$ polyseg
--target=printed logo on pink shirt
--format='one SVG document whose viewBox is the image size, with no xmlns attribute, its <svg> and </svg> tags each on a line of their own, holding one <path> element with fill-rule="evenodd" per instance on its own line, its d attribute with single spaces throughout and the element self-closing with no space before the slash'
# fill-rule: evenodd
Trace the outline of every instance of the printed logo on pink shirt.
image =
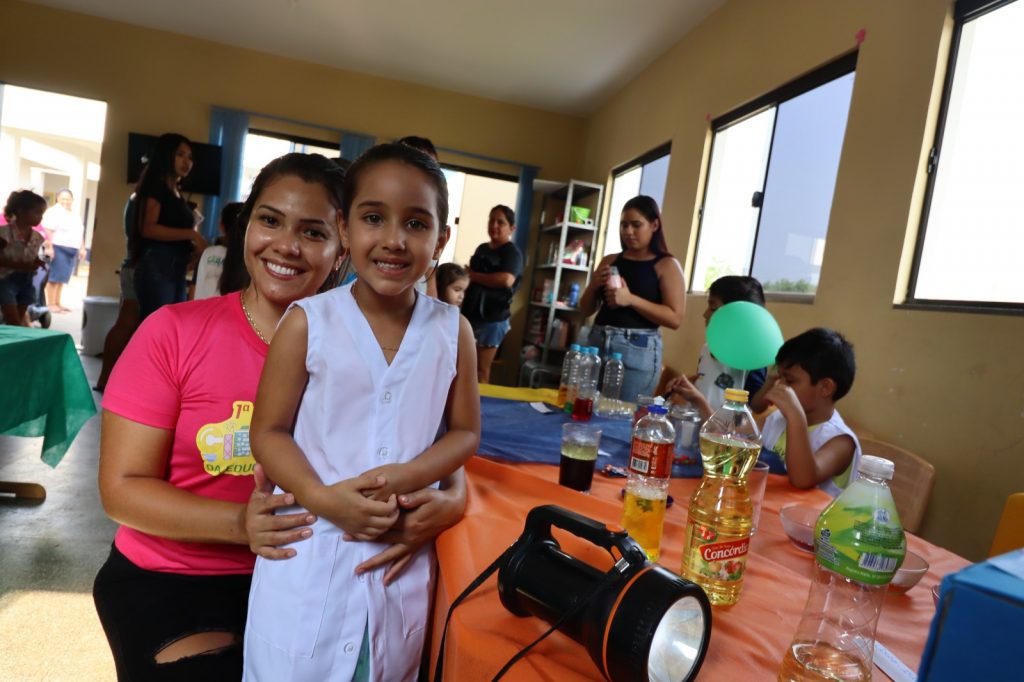
<svg viewBox="0 0 1024 682">
<path fill-rule="evenodd" d="M 232 415 L 222 422 L 207 424 L 200 428 L 196 437 L 196 443 L 203 460 L 204 471 L 213 476 L 224 474 L 239 476 L 247 476 L 252 474 L 255 463 L 250 450 L 249 432 L 253 409 L 253 403 L 248 401 L 235 401 L 232 406 Z"/>
</svg>

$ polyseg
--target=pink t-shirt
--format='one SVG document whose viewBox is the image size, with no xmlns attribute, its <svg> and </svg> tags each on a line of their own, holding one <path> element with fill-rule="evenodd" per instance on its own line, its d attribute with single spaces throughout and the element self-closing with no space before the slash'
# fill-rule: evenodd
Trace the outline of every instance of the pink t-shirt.
<svg viewBox="0 0 1024 682">
<path fill-rule="evenodd" d="M 268 348 L 253 332 L 242 311 L 238 292 L 224 296 L 162 307 L 145 320 L 118 361 L 104 392 L 103 408 L 131 421 L 174 432 L 164 478 L 178 488 L 201 496 L 242 503 L 248 500 L 253 490 L 253 460 L 249 445 L 249 426 L 258 384 Z M 122 525 L 115 536 L 115 545 L 125 556 L 142 569 L 193 575 L 251 574 L 255 559 L 248 546 L 179 541 L 158 537 Z"/>
</svg>

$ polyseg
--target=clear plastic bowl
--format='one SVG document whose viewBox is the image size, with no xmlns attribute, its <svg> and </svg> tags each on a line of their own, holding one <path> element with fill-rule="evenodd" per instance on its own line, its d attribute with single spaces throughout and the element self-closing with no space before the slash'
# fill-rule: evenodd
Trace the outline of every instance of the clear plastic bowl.
<svg viewBox="0 0 1024 682">
<path fill-rule="evenodd" d="M 809 554 L 814 554 L 814 530 L 817 519 L 822 509 L 802 504 L 793 504 L 783 507 L 780 511 L 780 516 L 785 533 L 793 545 L 800 550 Z"/>
<path fill-rule="evenodd" d="M 896 573 L 889 585 L 889 593 L 903 594 L 916 585 L 927 572 L 929 567 L 928 562 L 921 556 L 913 552 L 908 550 L 903 563 Z"/>
</svg>

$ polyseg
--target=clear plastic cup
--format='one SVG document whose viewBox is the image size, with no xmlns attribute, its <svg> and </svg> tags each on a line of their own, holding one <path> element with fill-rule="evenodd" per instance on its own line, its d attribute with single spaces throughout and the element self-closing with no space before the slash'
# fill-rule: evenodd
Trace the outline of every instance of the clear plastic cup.
<svg viewBox="0 0 1024 682">
<path fill-rule="evenodd" d="M 757 530 L 769 472 L 769 464 L 758 461 L 749 473 L 747 477 L 747 484 L 752 506 L 751 529 L 751 537 L 755 534 Z"/>
</svg>

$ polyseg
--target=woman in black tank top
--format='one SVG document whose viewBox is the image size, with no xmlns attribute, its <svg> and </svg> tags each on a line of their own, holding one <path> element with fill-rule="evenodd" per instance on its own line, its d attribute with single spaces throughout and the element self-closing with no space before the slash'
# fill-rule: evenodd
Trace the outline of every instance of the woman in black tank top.
<svg viewBox="0 0 1024 682">
<path fill-rule="evenodd" d="M 681 265 L 668 251 L 657 201 L 648 196 L 640 195 L 628 201 L 623 208 L 619 228 L 623 252 L 604 257 L 581 297 L 580 306 L 586 315 L 597 312 L 589 343 L 598 348 L 606 360 L 613 352 L 621 353 L 626 372 L 620 398 L 633 402 L 638 395 L 651 395 L 656 387 L 662 368 L 662 342 L 659 328 L 677 329 L 681 323 L 685 304 L 685 289 Z M 616 279 L 612 274 L 613 266 L 619 275 Z"/>
</svg>

